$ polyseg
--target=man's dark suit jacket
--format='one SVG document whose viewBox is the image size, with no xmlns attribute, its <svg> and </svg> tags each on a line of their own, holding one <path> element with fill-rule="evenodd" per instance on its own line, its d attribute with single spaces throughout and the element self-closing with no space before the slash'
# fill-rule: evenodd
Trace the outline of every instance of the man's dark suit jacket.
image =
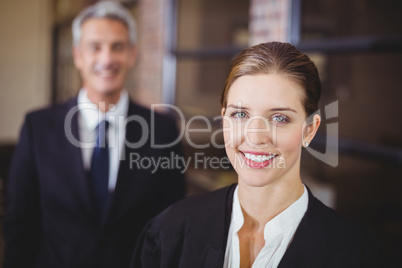
<svg viewBox="0 0 402 268">
<path fill-rule="evenodd" d="M 88 176 L 84 171 L 81 150 L 69 142 L 65 134 L 64 125 L 68 112 L 78 104 L 76 98 L 66 103 L 28 114 L 22 129 L 19 143 L 14 154 L 6 195 L 6 215 L 4 228 L 6 245 L 4 268 L 21 267 L 59 268 L 68 267 L 99 268 L 103 267 L 124 268 L 129 266 L 136 241 L 142 229 L 149 220 L 171 204 L 182 198 L 185 192 L 184 177 L 180 170 L 173 167 L 159 169 L 152 175 L 153 166 L 148 169 L 137 168 L 137 164 L 130 167 L 130 153 L 137 153 L 142 157 L 152 157 L 156 160 L 161 157 L 181 156 L 181 148 L 179 144 L 169 148 L 161 149 L 151 148 L 151 129 L 146 143 L 138 149 L 125 148 L 126 159 L 120 163 L 116 185 L 106 217 L 102 220 L 97 215 Z M 174 120 L 159 114 L 154 114 L 154 144 L 166 144 L 174 140 L 179 136 Z M 132 120 L 126 127 L 126 140 L 132 143 L 140 141 L 143 132 L 138 121 Z M 130 102 L 128 116 L 135 115 L 144 118 L 150 129 L 152 117 L 150 110 Z M 77 112 L 72 119 L 72 133 L 78 138 L 78 129 Z"/>
<path fill-rule="evenodd" d="M 199 267 L 212 268 L 223 267 L 227 238 L 231 217 L 234 190 L 236 185 L 232 185 L 214 192 L 180 201 L 167 209 L 151 221 L 144 230 L 138 242 L 131 267 L 136 268 L 170 267 L 195 268 Z M 307 211 L 300 224 L 291 243 L 281 261 L 278 267 L 313 268 L 320 267 L 324 268 L 371 267 L 388 267 L 382 255 L 381 249 L 373 237 L 368 233 L 323 204 L 309 192 L 309 202 Z"/>
</svg>

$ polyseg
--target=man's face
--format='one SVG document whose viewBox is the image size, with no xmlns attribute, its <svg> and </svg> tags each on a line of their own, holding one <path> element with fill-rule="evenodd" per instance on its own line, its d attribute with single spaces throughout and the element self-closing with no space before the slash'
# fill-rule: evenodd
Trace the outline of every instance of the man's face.
<svg viewBox="0 0 402 268">
<path fill-rule="evenodd" d="M 80 43 L 74 47 L 74 59 L 76 67 L 80 71 L 83 81 L 83 85 L 88 91 L 88 93 L 106 96 L 120 93 L 124 86 L 125 79 L 128 71 L 135 63 L 135 47 L 129 43 L 129 37 L 128 30 L 125 24 L 117 20 L 101 18 L 92 18 L 85 21 L 81 27 L 82 32 Z"/>
</svg>

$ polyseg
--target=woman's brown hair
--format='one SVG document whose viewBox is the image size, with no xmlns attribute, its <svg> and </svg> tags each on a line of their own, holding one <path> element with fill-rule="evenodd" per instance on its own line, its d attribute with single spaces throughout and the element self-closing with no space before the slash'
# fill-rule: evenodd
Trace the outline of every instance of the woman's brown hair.
<svg viewBox="0 0 402 268">
<path fill-rule="evenodd" d="M 233 61 L 220 100 L 222 108 L 227 107 L 227 97 L 229 89 L 236 79 L 245 75 L 270 74 L 280 74 L 290 78 L 304 89 L 302 101 L 307 117 L 317 111 L 321 92 L 321 84 L 318 72 L 316 67 L 309 57 L 288 43 L 274 42 L 269 42 L 250 47 L 242 51 Z"/>
</svg>

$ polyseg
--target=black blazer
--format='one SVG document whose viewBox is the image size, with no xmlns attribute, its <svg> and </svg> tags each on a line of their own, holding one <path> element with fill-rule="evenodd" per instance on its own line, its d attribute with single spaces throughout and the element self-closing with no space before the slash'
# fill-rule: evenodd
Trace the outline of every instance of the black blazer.
<svg viewBox="0 0 402 268">
<path fill-rule="evenodd" d="M 149 220 L 171 204 L 182 198 L 185 192 L 184 177 L 180 170 L 174 167 L 159 169 L 154 173 L 152 168 L 147 169 L 137 168 L 136 164 L 130 166 L 130 154 L 135 153 L 142 157 L 171 157 L 171 154 L 182 156 L 179 143 L 170 148 L 160 149 L 151 148 L 151 122 L 155 127 L 153 141 L 157 144 L 166 144 L 176 139 L 178 135 L 175 121 L 167 117 L 156 113 L 152 119 L 150 110 L 130 102 L 128 115 L 140 116 L 147 122 L 149 130 L 148 138 L 142 147 L 135 149 L 126 146 L 125 151 L 126 160 L 120 162 L 116 187 L 105 219 L 101 220 L 97 214 L 88 178 L 84 171 L 80 148 L 69 143 L 64 128 L 67 113 L 78 104 L 75 98 L 66 103 L 28 114 L 21 131 L 19 143 L 14 154 L 6 194 L 6 214 L 4 230 L 6 245 L 4 267 L 38 267 L 42 268 L 87 267 L 128 267 L 136 241 L 142 229 Z M 132 143 L 140 141 L 144 130 L 139 126 L 138 117 L 126 126 L 126 140 Z M 72 134 L 78 139 L 78 129 L 77 112 L 72 119 Z"/>
<path fill-rule="evenodd" d="M 144 230 L 138 242 L 131 267 L 143 267 L 147 268 L 158 267 L 168 268 L 173 267 L 203 267 L 208 268 L 223 267 L 227 238 L 231 217 L 234 188 L 236 184 L 214 192 L 180 201 L 167 209 L 151 221 Z M 311 268 L 320 267 L 324 268 L 367 267 L 387 267 L 380 248 L 375 239 L 371 235 L 323 204 L 309 192 L 309 202 L 307 211 L 296 231 L 294 238 L 282 259 L 278 267 L 300 267 Z"/>
</svg>

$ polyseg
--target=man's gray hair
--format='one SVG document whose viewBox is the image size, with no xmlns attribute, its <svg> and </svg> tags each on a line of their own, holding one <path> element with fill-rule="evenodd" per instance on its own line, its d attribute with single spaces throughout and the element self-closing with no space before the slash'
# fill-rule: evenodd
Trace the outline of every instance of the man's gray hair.
<svg viewBox="0 0 402 268">
<path fill-rule="evenodd" d="M 93 18 L 106 18 L 118 20 L 124 23 L 127 27 L 129 35 L 129 41 L 133 46 L 136 42 L 137 37 L 136 24 L 132 16 L 128 10 L 120 4 L 115 2 L 106 1 L 102 1 L 98 3 L 88 7 L 79 13 L 72 23 L 73 44 L 76 46 L 79 44 L 81 37 L 81 27 L 84 22 L 88 19 Z"/>
</svg>

